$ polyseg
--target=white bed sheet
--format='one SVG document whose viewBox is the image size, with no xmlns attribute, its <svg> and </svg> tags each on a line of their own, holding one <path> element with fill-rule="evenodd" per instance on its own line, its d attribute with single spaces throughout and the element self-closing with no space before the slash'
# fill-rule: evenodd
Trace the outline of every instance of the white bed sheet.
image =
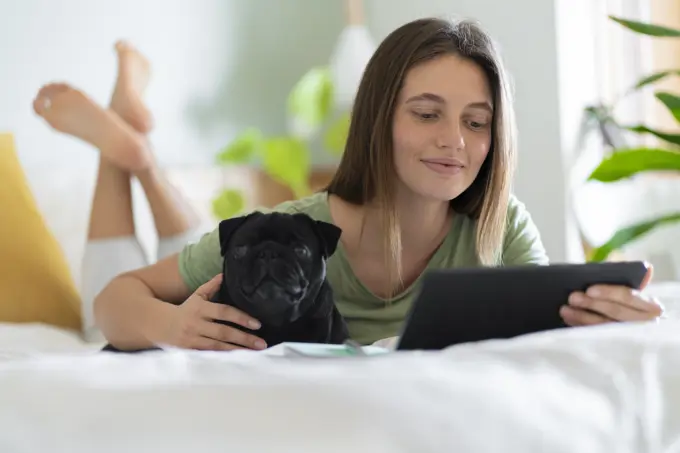
<svg viewBox="0 0 680 453">
<path fill-rule="evenodd" d="M 41 323 L 0 323 L 0 361 L 25 357 L 32 357 L 64 353 L 79 353 L 98 351 L 104 346 L 105 342 L 85 342 L 81 336 L 76 333 Z"/>
<path fill-rule="evenodd" d="M 657 324 L 608 326 L 557 331 L 514 339 L 459 346 L 437 353 L 396 353 L 365 359 L 291 359 L 254 352 L 224 353 L 177 351 L 129 356 L 91 353 L 93 344 L 79 350 L 66 340 L 46 355 L 0 361 L 0 452 L 164 452 L 317 452 L 514 452 L 635 453 L 680 451 L 680 322 L 672 320 Z"/>
</svg>

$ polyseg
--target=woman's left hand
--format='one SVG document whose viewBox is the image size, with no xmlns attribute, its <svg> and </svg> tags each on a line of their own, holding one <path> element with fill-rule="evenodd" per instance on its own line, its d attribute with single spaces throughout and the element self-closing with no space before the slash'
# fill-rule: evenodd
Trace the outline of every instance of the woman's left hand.
<svg viewBox="0 0 680 453">
<path fill-rule="evenodd" d="M 640 321 L 649 321 L 660 318 L 663 313 L 663 306 L 654 298 L 642 294 L 641 292 L 651 280 L 653 269 L 650 265 L 639 291 L 625 286 L 597 285 L 588 288 L 586 292 L 574 292 L 569 296 L 568 305 L 561 307 L 560 314 L 567 325 L 574 326 L 583 326 L 615 322 Z"/>
</svg>

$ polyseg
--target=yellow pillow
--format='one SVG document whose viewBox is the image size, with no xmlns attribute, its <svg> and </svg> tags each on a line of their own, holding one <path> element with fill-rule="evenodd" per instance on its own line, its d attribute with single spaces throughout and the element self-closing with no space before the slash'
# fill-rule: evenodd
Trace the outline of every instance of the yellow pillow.
<svg viewBox="0 0 680 453">
<path fill-rule="evenodd" d="M 38 208 L 15 151 L 13 135 L 0 132 L 0 322 L 24 323 L 39 322 L 79 331 L 81 327 L 80 298 L 61 247 L 48 228 Z"/>
</svg>

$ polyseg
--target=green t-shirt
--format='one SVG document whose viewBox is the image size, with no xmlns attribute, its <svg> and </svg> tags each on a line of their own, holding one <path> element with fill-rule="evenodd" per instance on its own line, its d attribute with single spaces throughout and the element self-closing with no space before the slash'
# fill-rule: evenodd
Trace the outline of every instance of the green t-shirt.
<svg viewBox="0 0 680 453">
<path fill-rule="evenodd" d="M 369 344 L 377 340 L 398 335 L 403 322 L 408 312 L 420 278 L 397 297 L 387 302 L 371 293 L 355 276 L 341 244 L 327 262 L 327 278 L 332 287 L 336 304 L 340 312 L 346 319 L 351 337 L 360 344 Z M 508 225 L 503 247 L 502 260 L 504 265 L 533 264 L 548 264 L 548 258 L 536 227 L 524 205 L 511 195 L 508 211 Z M 192 292 L 222 271 L 222 258 L 220 254 L 219 232 L 217 228 L 182 250 L 179 257 L 179 270 L 184 281 Z M 475 221 L 464 215 L 454 216 L 450 232 L 427 264 L 427 269 L 440 269 L 479 266 L 475 250 Z M 328 193 L 320 192 L 299 200 L 285 202 L 271 209 L 257 209 L 264 212 L 271 211 L 291 213 L 302 212 L 315 219 L 332 223 L 328 202 Z"/>
</svg>

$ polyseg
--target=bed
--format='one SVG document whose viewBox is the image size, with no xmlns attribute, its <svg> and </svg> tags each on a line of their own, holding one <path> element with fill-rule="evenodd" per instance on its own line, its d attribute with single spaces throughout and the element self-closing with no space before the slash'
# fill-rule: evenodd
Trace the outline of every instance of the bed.
<svg viewBox="0 0 680 453">
<path fill-rule="evenodd" d="M 35 452 L 221 452 L 420 452 L 468 451 L 483 452 L 668 452 L 680 450 L 680 321 L 670 319 L 662 322 L 574 329 L 538 334 L 506 341 L 489 341 L 428 353 L 390 353 L 369 357 L 315 359 L 284 356 L 277 347 L 264 352 L 220 353 L 176 350 L 135 355 L 97 353 L 95 344 L 81 344 L 60 332 L 34 326 L 0 326 L 3 352 L 14 339 L 33 341 L 34 350 L 17 351 L 0 362 L 0 452 Z M 46 343 L 39 345 L 34 341 L 41 336 Z"/>
</svg>

